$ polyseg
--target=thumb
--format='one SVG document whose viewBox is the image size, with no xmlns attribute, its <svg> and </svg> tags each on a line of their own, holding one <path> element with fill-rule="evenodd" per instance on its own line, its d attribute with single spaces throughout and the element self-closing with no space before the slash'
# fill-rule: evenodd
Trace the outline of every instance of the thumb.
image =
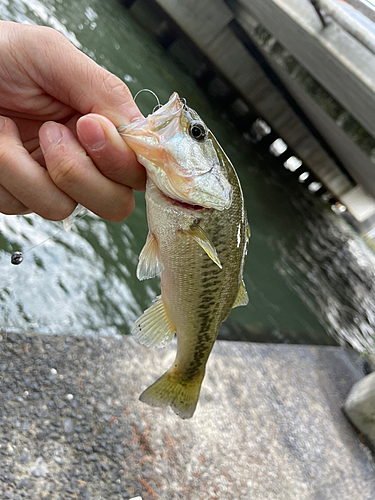
<svg viewBox="0 0 375 500">
<path fill-rule="evenodd" d="M 129 123 L 142 116 L 127 86 L 117 77 L 97 64 L 87 56 L 80 51 L 60 33 L 50 28 L 30 26 L 27 50 L 33 53 L 33 63 L 36 67 L 37 72 L 41 77 L 41 81 L 37 81 L 50 95 L 84 115 L 90 113 L 94 113 L 103 115 L 112 121 L 117 127 Z"/>
</svg>

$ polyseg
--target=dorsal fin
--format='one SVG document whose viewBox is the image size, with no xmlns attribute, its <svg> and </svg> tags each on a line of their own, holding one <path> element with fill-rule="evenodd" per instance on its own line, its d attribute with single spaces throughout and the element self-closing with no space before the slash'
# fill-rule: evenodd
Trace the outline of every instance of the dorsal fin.
<svg viewBox="0 0 375 500">
<path fill-rule="evenodd" d="M 221 269 L 223 268 L 218 257 L 216 250 L 205 231 L 200 227 L 198 223 L 194 222 L 190 227 L 189 230 L 185 231 L 184 232 L 193 238 L 201 247 L 215 264 Z"/>
<path fill-rule="evenodd" d="M 159 252 L 158 243 L 155 236 L 149 231 L 146 242 L 139 256 L 139 260 L 137 268 L 137 277 L 139 280 L 143 280 L 154 277 L 162 272 L 162 267 L 159 256 Z"/>
<path fill-rule="evenodd" d="M 243 306 L 248 304 L 249 300 L 245 285 L 243 280 L 241 280 L 237 296 L 233 305 L 233 308 L 240 306 Z"/>
</svg>

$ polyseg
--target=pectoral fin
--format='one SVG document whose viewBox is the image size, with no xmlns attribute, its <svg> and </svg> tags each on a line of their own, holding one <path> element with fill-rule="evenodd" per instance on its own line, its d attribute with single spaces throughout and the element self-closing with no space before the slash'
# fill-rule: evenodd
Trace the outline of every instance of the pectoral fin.
<svg viewBox="0 0 375 500">
<path fill-rule="evenodd" d="M 158 242 L 153 234 L 149 232 L 147 237 L 146 242 L 140 254 L 136 273 L 139 280 L 143 280 L 154 277 L 162 272 L 162 267 L 159 256 Z"/>
<path fill-rule="evenodd" d="M 158 297 L 155 303 L 149 308 L 137 319 L 132 328 L 131 332 L 138 342 L 146 346 L 164 347 L 171 341 L 176 330 L 171 322 L 161 297 Z"/>
<path fill-rule="evenodd" d="M 243 306 L 248 304 L 249 300 L 247 292 L 245 288 L 245 283 L 244 285 L 243 279 L 240 284 L 237 296 L 233 306 L 233 308 L 240 306 Z"/>
<path fill-rule="evenodd" d="M 191 236 L 201 247 L 215 264 L 222 270 L 222 266 L 218 257 L 216 250 L 205 231 L 196 223 L 195 223 L 190 226 L 189 230 L 185 231 L 185 233 Z"/>
</svg>

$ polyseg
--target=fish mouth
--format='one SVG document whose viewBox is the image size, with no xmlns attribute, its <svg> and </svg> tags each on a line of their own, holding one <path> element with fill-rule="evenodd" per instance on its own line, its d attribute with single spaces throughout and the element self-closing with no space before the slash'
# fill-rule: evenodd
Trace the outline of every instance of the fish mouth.
<svg viewBox="0 0 375 500">
<path fill-rule="evenodd" d="M 181 201 L 174 198 L 172 198 L 164 193 L 163 194 L 163 195 L 170 199 L 174 205 L 183 208 L 190 210 L 198 211 L 199 210 L 203 210 L 207 207 L 205 207 L 199 205 L 195 205 L 184 202 L 181 202 Z"/>
<path fill-rule="evenodd" d="M 206 211 L 211 209 L 200 205 L 188 203 L 177 198 L 173 197 L 166 193 L 148 176 L 146 191 L 149 190 L 151 191 L 154 190 L 166 201 L 174 206 L 182 209 L 196 212 L 205 210 Z"/>
<path fill-rule="evenodd" d="M 166 193 L 155 184 L 155 185 L 163 196 L 171 203 L 175 206 L 178 207 L 189 210 L 196 211 L 203 210 L 207 210 L 207 207 L 202 206 L 200 205 L 189 203 L 180 199 L 173 197 Z"/>
</svg>

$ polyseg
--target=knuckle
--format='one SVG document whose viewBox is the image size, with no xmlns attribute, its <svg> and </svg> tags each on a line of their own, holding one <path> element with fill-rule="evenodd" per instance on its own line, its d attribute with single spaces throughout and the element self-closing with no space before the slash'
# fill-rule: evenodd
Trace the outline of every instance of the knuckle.
<svg viewBox="0 0 375 500">
<path fill-rule="evenodd" d="M 64 158 L 60 159 L 56 159 L 53 167 L 49 166 L 47 160 L 47 168 L 53 181 L 60 189 L 64 191 L 68 190 L 77 183 L 78 179 L 78 163 L 76 158 Z"/>
<path fill-rule="evenodd" d="M 57 44 L 66 44 L 68 41 L 64 35 L 55 29 L 47 26 L 38 26 L 37 31 L 38 29 L 41 38 L 44 38 L 45 42 L 49 43 L 54 42 Z"/>
</svg>

